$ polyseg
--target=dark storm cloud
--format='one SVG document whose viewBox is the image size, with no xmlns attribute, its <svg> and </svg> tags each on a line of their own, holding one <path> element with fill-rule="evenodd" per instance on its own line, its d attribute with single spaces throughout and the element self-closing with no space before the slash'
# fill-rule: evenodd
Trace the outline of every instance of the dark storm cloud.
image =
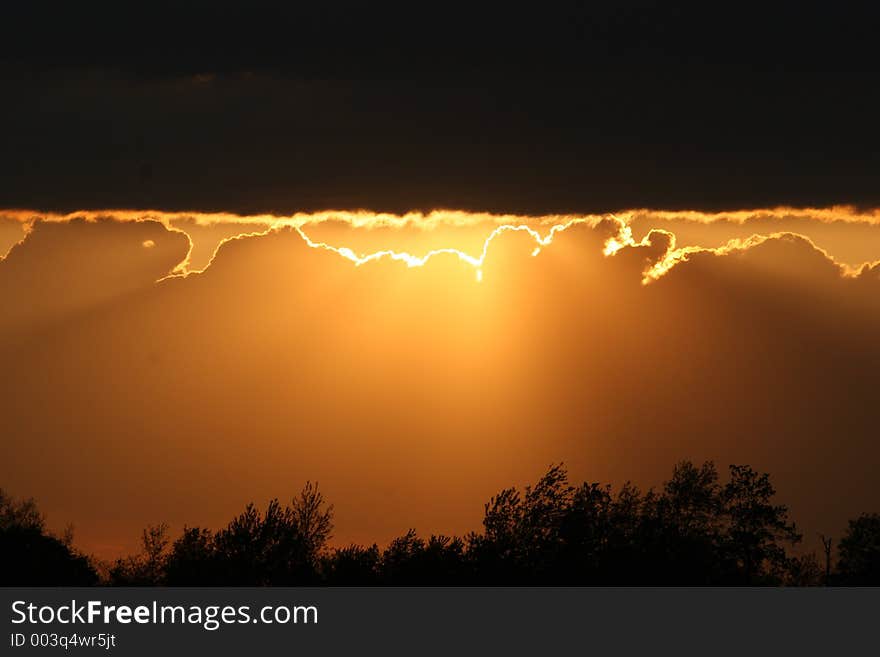
<svg viewBox="0 0 880 657">
<path fill-rule="evenodd" d="M 38 67 L 112 68 L 130 74 L 149 77 L 265 71 L 306 78 L 368 78 L 475 73 L 502 74 L 538 73 L 542 76 L 588 71 L 649 69 L 676 73 L 688 69 L 848 71 L 877 69 L 873 45 L 876 11 L 869 3 L 757 2 L 746 0 L 732 5 L 644 0 L 591 3 L 568 1 L 546 3 L 540 6 L 450 1 L 420 6 L 381 2 L 287 3 L 265 2 L 206 2 L 74 3 L 37 0 L 4 8 L 4 20 L 11 27 L 3 44 L 3 59 Z"/>
<path fill-rule="evenodd" d="M 725 7 L 691 3 L 555 3 L 539 9 L 483 8 L 460 4 L 385 9 L 375 4 L 262 6 L 191 3 L 115 4 L 94 12 L 89 5 L 23 3 L 6 9 L 7 38 L 0 45 L 5 97 L 0 114 L 5 130 L 0 205 L 60 210 L 88 207 L 143 207 L 253 212 L 364 207 L 389 210 L 442 207 L 524 212 L 594 212 L 641 206 L 703 209 L 779 205 L 878 204 L 878 61 L 872 33 L 876 9 L 789 2 Z"/>
</svg>

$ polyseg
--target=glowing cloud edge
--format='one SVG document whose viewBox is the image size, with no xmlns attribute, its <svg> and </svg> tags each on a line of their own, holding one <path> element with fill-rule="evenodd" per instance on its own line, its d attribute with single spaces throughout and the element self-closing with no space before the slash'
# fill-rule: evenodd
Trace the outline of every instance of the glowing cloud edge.
<svg viewBox="0 0 880 657">
<path fill-rule="evenodd" d="M 438 255 L 452 255 L 474 268 L 477 282 L 482 281 L 482 267 L 493 239 L 506 232 L 525 232 L 535 241 L 534 256 L 550 245 L 557 234 L 576 224 L 596 225 L 609 220 L 617 223 L 617 233 L 606 240 L 603 250 L 604 256 L 613 256 L 624 248 L 650 245 L 652 234 L 666 234 L 670 242 L 666 253 L 644 269 L 642 283 L 647 284 L 660 278 L 694 254 L 706 252 L 721 255 L 749 248 L 763 241 L 785 234 L 796 234 L 807 240 L 840 268 L 842 276 L 856 276 L 871 262 L 855 267 L 837 262 L 805 234 L 780 232 L 733 239 L 718 247 L 687 246 L 677 249 L 674 232 L 655 228 L 639 241 L 634 240 L 630 225 L 636 216 L 647 213 L 658 219 L 673 219 L 704 223 L 725 221 L 743 224 L 757 217 L 781 218 L 800 215 L 822 223 L 836 222 L 880 225 L 880 209 L 859 210 L 850 206 L 835 206 L 827 208 L 795 208 L 783 206 L 774 208 L 707 213 L 692 210 L 672 211 L 637 209 L 599 215 L 556 215 L 534 216 L 450 210 L 434 210 L 428 213 L 414 212 L 398 215 L 360 210 L 331 210 L 282 216 L 269 214 L 243 215 L 227 213 L 171 212 L 148 210 L 91 210 L 60 214 L 21 209 L 0 210 L 0 218 L 21 222 L 24 228 L 22 242 L 36 222 L 65 222 L 77 219 L 92 222 L 107 220 L 140 222 L 153 221 L 160 223 L 169 231 L 185 235 L 190 244 L 187 255 L 163 280 L 203 273 L 209 269 L 220 248 L 228 241 L 247 237 L 264 235 L 283 228 L 293 228 L 309 248 L 332 252 L 358 266 L 385 259 L 401 262 L 410 268 L 423 266 Z M 396 228 L 412 227 L 430 232 L 439 226 L 464 227 L 495 223 L 494 228 L 485 239 L 478 256 L 454 247 L 437 248 L 420 255 L 405 251 L 385 249 L 367 253 L 357 253 L 351 248 L 313 240 L 303 229 L 326 222 L 341 222 L 357 229 Z M 194 242 L 185 229 L 174 225 L 181 222 L 192 222 L 197 225 L 232 224 L 263 229 L 243 232 L 220 241 L 206 267 L 196 270 L 189 267 Z"/>
</svg>

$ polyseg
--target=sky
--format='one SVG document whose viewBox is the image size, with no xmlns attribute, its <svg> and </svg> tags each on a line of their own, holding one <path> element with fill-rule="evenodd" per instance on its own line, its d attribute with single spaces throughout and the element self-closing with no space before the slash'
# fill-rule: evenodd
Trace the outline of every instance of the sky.
<svg viewBox="0 0 880 657">
<path fill-rule="evenodd" d="M 77 546 L 107 558 L 132 550 L 145 523 L 218 527 L 249 502 L 291 497 L 307 479 L 318 480 L 336 509 L 335 543 L 386 541 L 412 527 L 424 532 L 460 533 L 478 528 L 483 502 L 503 487 L 534 481 L 551 463 L 566 462 L 574 479 L 657 486 L 680 459 L 749 464 L 771 473 L 783 499 L 807 531 L 838 535 L 848 518 L 880 507 L 875 376 L 880 364 L 880 153 L 878 61 L 873 35 L 877 9 L 866 3 L 656 3 L 552 3 L 533 10 L 459 4 L 278 7 L 216 3 L 36 3 L 4 8 L 0 157 L 0 415 L 2 422 L 0 485 L 15 495 L 36 497 L 54 527 L 75 524 Z"/>
<path fill-rule="evenodd" d="M 54 520 L 74 522 L 81 545 L 108 557 L 132 549 L 146 522 L 219 526 L 249 501 L 291 496 L 306 479 L 318 480 L 337 510 L 336 543 L 386 541 L 404 531 L 462 533 L 478 527 L 482 502 L 503 487 L 535 480 L 550 463 L 565 461 L 575 479 L 657 486 L 681 458 L 751 465 L 770 472 L 797 519 L 815 531 L 838 532 L 846 519 L 878 505 L 875 372 L 880 364 L 880 261 L 859 262 L 866 235 L 879 245 L 880 214 L 832 208 L 764 210 L 747 216 L 691 214 L 684 218 L 643 211 L 577 216 L 511 216 L 448 212 L 403 216 L 335 212 L 284 217 L 109 212 L 68 216 L 3 215 L 25 235 L 0 262 L 0 290 L 6 309 L 2 321 L 4 457 L 0 474 L 7 490 L 36 496 Z M 703 243 L 677 241 L 675 230 L 702 225 Z M 817 227 L 817 244 L 803 235 Z"/>
</svg>

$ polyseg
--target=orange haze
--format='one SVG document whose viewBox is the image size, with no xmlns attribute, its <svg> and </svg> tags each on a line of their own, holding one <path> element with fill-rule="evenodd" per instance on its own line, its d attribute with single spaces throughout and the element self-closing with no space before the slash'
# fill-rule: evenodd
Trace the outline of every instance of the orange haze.
<svg viewBox="0 0 880 657">
<path fill-rule="evenodd" d="M 446 211 L 397 217 L 355 211 L 284 217 L 99 210 L 56 217 L 24 210 L 0 211 L 0 321 L 2 444 L 0 485 L 17 495 L 36 497 L 54 525 L 74 522 L 78 546 L 106 557 L 134 549 L 139 529 L 151 521 L 217 527 L 249 502 L 291 496 L 306 479 L 318 480 L 337 509 L 335 543 L 385 541 L 413 526 L 422 532 L 463 532 L 478 526 L 483 502 L 500 488 L 533 480 L 552 462 L 565 461 L 574 478 L 655 485 L 679 459 L 745 462 L 772 473 L 782 498 L 808 531 L 839 532 L 846 518 L 880 506 L 876 375 L 880 367 L 880 236 L 880 213 L 849 208 L 777 209 L 711 215 L 635 210 L 599 217 L 514 217 Z"/>
</svg>

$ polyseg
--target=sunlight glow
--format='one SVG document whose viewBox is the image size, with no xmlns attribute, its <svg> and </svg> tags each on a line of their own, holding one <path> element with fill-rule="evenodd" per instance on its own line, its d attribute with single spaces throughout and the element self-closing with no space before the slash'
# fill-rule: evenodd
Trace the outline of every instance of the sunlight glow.
<svg viewBox="0 0 880 657">
<path fill-rule="evenodd" d="M 481 252 L 477 257 L 458 249 L 449 247 L 432 250 L 422 256 L 391 250 L 383 250 L 361 255 L 354 253 L 349 247 L 338 247 L 322 242 L 315 242 L 298 225 L 295 229 L 309 247 L 331 251 L 351 261 L 357 266 L 385 258 L 406 263 L 407 267 L 422 267 L 436 255 L 449 254 L 477 269 L 477 281 L 482 281 L 482 268 L 491 242 L 497 237 L 506 232 L 525 232 L 536 242 L 537 246 L 531 255 L 536 256 L 542 247 L 551 244 L 556 233 L 563 231 L 572 225 L 585 222 L 585 219 L 572 219 L 565 223 L 553 225 L 545 235 L 526 225 L 503 225 L 496 227 L 484 241 Z"/>
</svg>

